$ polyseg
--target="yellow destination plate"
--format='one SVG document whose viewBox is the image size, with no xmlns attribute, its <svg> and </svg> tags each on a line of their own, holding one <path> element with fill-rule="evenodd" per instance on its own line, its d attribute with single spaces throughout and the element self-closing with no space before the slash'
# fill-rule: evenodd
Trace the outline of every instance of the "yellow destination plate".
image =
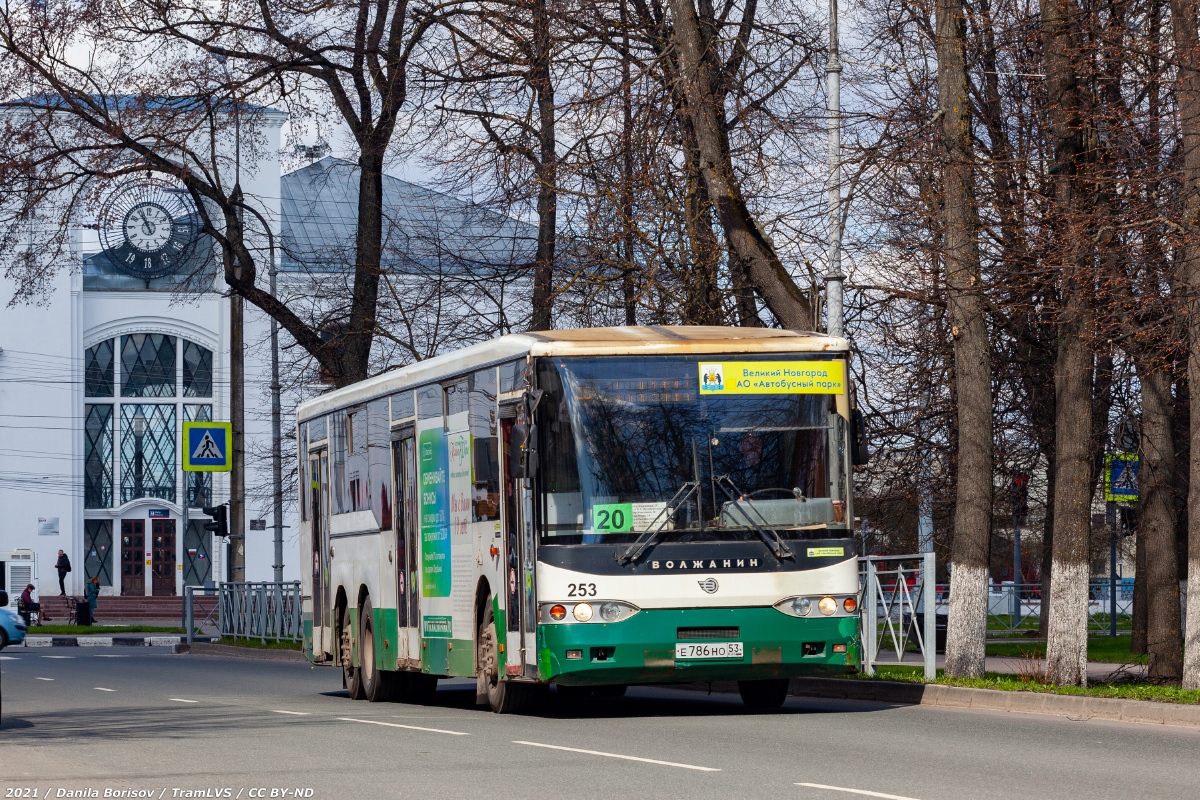
<svg viewBox="0 0 1200 800">
<path fill-rule="evenodd" d="M 807 548 L 807 557 L 811 558 L 828 557 L 844 557 L 844 547 L 824 547 L 822 548 Z"/>
<path fill-rule="evenodd" d="M 721 395 L 748 394 L 840 394 L 845 392 L 845 363 L 840 360 L 822 361 L 794 361 L 712 362 L 699 364 L 700 393 Z"/>
</svg>

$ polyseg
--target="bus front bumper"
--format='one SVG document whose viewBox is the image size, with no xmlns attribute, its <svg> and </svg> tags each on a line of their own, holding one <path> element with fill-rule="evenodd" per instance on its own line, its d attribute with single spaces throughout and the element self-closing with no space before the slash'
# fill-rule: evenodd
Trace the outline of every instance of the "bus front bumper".
<svg viewBox="0 0 1200 800">
<path fill-rule="evenodd" d="M 540 680 L 567 685 L 587 685 L 760 679 L 843 674 L 859 670 L 858 617 L 791 617 L 771 607 L 755 608 L 643 610 L 618 623 L 570 623 L 538 625 L 538 663 Z M 699 659 L 677 658 L 677 643 L 724 643 L 741 642 L 741 658 Z M 728 631 L 710 630 L 737 628 L 736 638 Z M 698 629 L 710 629 L 697 637 Z"/>
</svg>

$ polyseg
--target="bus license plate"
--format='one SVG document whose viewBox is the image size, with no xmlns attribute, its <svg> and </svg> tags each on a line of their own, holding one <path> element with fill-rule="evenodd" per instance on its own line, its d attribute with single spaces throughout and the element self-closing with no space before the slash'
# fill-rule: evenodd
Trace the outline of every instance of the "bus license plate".
<svg viewBox="0 0 1200 800">
<path fill-rule="evenodd" d="M 743 657 L 743 642 L 712 642 L 710 643 L 676 643 L 676 660 L 715 659 L 739 659 Z"/>
</svg>

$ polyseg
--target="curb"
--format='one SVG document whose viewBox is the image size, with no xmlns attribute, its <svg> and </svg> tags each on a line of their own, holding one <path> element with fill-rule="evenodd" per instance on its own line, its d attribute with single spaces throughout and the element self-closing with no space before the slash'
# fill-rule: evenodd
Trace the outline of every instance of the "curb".
<svg viewBox="0 0 1200 800">
<path fill-rule="evenodd" d="M 69 636 L 27 636 L 24 642 L 24 647 L 101 647 L 124 646 L 172 646 L 186 641 L 186 635 L 138 635 L 127 634 L 109 636 L 89 635 Z M 212 637 L 194 637 L 194 641 L 210 641 Z"/>
<path fill-rule="evenodd" d="M 173 651 L 177 654 L 184 654 L 189 653 L 194 655 L 213 656 L 240 659 L 275 661 L 299 663 L 310 663 L 303 650 L 260 649 L 228 645 L 216 644 L 195 639 L 190 647 L 185 643 L 176 644 Z"/>
<path fill-rule="evenodd" d="M 792 678 L 788 694 L 796 696 L 888 703 L 898 705 L 915 705 L 1062 716 L 1077 721 L 1095 720 L 1160 725 L 1200 729 L 1200 706 L 1150 701 L 1053 694 L 1046 692 L 992 690 L 931 684 L 828 678 Z M 736 693 L 738 688 L 734 682 L 713 682 L 711 692 Z M 710 686 L 704 682 L 678 687 L 698 691 L 708 691 Z"/>
</svg>

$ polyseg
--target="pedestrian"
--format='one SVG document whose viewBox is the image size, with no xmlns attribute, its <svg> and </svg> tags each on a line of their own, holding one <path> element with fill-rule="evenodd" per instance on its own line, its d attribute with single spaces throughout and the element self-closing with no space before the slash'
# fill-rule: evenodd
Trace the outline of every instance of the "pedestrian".
<svg viewBox="0 0 1200 800">
<path fill-rule="evenodd" d="M 58 558 L 55 566 L 57 570 L 60 588 L 60 596 L 66 597 L 65 586 L 65 577 L 72 570 L 70 560 L 61 548 L 58 552 Z"/>
<path fill-rule="evenodd" d="M 33 612 L 39 612 L 39 624 L 41 619 L 40 610 L 40 603 L 34 599 L 33 594 L 35 588 L 33 584 L 28 584 L 20 596 L 18 604 L 18 613 L 25 621 L 27 628 L 30 624 L 30 617 Z"/>
<path fill-rule="evenodd" d="M 88 583 L 85 592 L 85 596 L 89 609 L 89 624 L 95 624 L 95 612 L 97 607 L 100 590 L 100 585 L 98 576 L 93 576 Z"/>
</svg>

